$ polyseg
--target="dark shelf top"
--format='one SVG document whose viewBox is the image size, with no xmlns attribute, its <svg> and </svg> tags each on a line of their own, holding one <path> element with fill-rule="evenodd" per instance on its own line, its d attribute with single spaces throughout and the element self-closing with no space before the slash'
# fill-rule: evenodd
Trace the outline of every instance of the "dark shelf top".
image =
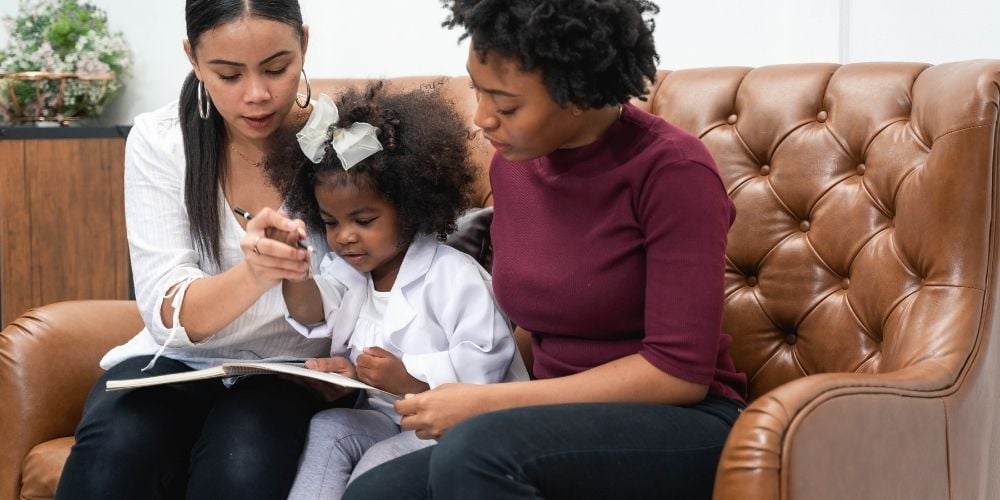
<svg viewBox="0 0 1000 500">
<path fill-rule="evenodd" d="M 63 139 L 117 138 L 126 138 L 131 126 L 127 125 L 113 125 L 75 123 L 69 126 L 62 127 L 52 126 L 20 125 L 0 124 L 0 140 Z"/>
</svg>

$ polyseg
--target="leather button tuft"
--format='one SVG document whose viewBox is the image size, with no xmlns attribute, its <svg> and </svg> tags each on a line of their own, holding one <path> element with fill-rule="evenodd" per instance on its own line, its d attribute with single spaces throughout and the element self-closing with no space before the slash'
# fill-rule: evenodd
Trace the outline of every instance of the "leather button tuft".
<svg viewBox="0 0 1000 500">
<path fill-rule="evenodd" d="M 856 168 L 857 173 L 860 177 L 864 175 L 866 170 L 866 166 L 863 164 L 859 164 Z"/>
<path fill-rule="evenodd" d="M 747 278 L 747 285 L 751 287 L 755 287 L 757 285 L 758 281 L 756 277 L 755 276 L 751 276 Z"/>
<path fill-rule="evenodd" d="M 731 125 L 734 125 L 737 121 L 737 115 L 735 114 L 731 114 L 727 119 L 727 123 Z"/>
<path fill-rule="evenodd" d="M 820 111 L 817 116 L 817 120 L 820 122 L 824 122 L 828 119 L 828 115 L 826 111 Z"/>
<path fill-rule="evenodd" d="M 788 345 L 792 345 L 796 344 L 797 340 L 797 335 L 793 333 L 792 333 L 785 335 L 785 341 Z"/>
<path fill-rule="evenodd" d="M 771 169 L 768 165 L 765 165 L 760 167 L 760 174 L 763 176 L 767 176 L 769 173 Z"/>
<path fill-rule="evenodd" d="M 850 284 L 850 279 L 848 278 L 843 278 L 841 282 L 841 288 L 845 290 L 849 288 Z"/>
<path fill-rule="evenodd" d="M 811 226 L 809 221 L 805 220 L 803 220 L 802 222 L 801 220 L 799 227 L 802 232 L 807 232 L 809 231 Z"/>
</svg>

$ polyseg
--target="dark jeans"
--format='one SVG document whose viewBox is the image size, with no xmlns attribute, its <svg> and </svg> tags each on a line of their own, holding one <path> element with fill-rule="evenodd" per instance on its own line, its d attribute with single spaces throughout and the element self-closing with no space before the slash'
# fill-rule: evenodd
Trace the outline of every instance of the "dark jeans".
<svg viewBox="0 0 1000 500">
<path fill-rule="evenodd" d="M 311 391 L 291 381 L 272 376 L 246 377 L 228 389 L 217 379 L 123 391 L 105 392 L 105 381 L 187 371 L 189 367 L 172 359 L 160 358 L 153 369 L 145 373 L 138 371 L 149 362 L 150 355 L 128 360 L 112 368 L 101 377 L 89 394 L 73 448 L 62 474 L 56 495 L 56 499 L 156 499 L 167 498 L 216 499 L 235 498 L 240 500 L 285 498 L 290 490 L 305 441 L 311 416 L 325 406 Z"/>
<path fill-rule="evenodd" d="M 343 500 L 372 499 L 603 499 L 710 499 L 717 465 L 725 439 L 742 406 L 724 397 L 710 396 L 703 403 L 690 407 L 611 403 L 555 405 L 519 408 L 481 415 L 456 426 L 435 445 L 388 462 L 353 480 Z"/>
</svg>

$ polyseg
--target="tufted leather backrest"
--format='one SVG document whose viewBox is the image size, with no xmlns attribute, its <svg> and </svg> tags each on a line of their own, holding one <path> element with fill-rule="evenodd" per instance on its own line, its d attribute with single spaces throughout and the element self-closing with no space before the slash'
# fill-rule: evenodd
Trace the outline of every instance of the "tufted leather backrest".
<svg viewBox="0 0 1000 500">
<path fill-rule="evenodd" d="M 728 241 L 724 329 L 734 337 L 732 354 L 739 368 L 747 373 L 752 398 L 803 375 L 834 372 L 881 373 L 935 367 L 925 390 L 942 389 L 957 381 L 985 324 L 984 301 L 996 291 L 990 260 L 994 245 L 994 180 L 996 173 L 998 61 L 934 65 L 903 63 L 785 65 L 759 68 L 718 68 L 665 73 L 651 101 L 651 111 L 699 136 L 712 151 L 738 213 Z"/>
</svg>

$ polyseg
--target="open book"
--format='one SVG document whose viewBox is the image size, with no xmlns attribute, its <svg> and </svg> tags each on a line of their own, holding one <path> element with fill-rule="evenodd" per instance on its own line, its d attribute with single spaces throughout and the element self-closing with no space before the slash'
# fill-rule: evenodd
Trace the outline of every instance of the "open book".
<svg viewBox="0 0 1000 500">
<path fill-rule="evenodd" d="M 335 373 L 322 372 L 305 368 L 304 363 L 296 362 L 249 361 L 247 362 L 230 362 L 217 366 L 199 370 L 148 377 L 107 381 L 106 386 L 107 391 L 128 389 L 216 378 L 251 375 L 284 374 L 309 378 L 326 382 L 344 387 L 362 389 L 375 392 L 392 399 L 398 399 L 402 397 L 376 388 L 354 379 Z"/>
</svg>

